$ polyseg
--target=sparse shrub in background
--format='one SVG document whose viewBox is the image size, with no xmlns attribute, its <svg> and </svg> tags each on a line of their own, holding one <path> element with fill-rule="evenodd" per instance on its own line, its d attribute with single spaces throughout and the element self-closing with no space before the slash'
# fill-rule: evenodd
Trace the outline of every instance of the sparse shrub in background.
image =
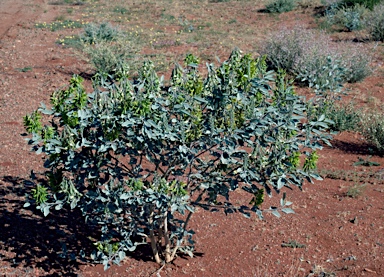
<svg viewBox="0 0 384 277">
<path fill-rule="evenodd" d="M 351 31 L 363 29 L 367 29 L 373 40 L 383 40 L 384 12 L 384 2 L 379 0 L 367 1 L 340 1 L 328 0 L 322 2 L 325 6 L 325 19 L 321 24 L 327 28 L 330 28 L 335 25 L 341 26 L 347 30 Z"/>
<path fill-rule="evenodd" d="M 120 40 L 114 43 L 104 42 L 98 42 L 97 44 L 89 45 L 85 45 L 83 50 L 89 58 L 91 63 L 94 67 L 96 71 L 101 74 L 108 74 L 117 76 L 118 75 L 125 74 L 129 70 L 128 59 L 131 65 L 134 61 L 134 56 L 135 50 L 128 41 L 124 40 Z"/>
<path fill-rule="evenodd" d="M 330 126 L 331 129 L 338 132 L 347 131 L 354 131 L 358 130 L 361 122 L 361 118 L 360 113 L 352 103 L 346 105 L 341 103 L 337 104 L 333 102 L 325 106 L 324 113 L 328 119 L 332 120 L 334 122 Z"/>
<path fill-rule="evenodd" d="M 317 32 L 297 27 L 291 30 L 284 29 L 271 36 L 269 40 L 265 42 L 260 51 L 261 54 L 265 54 L 272 69 L 283 68 L 293 76 L 296 76 L 297 81 L 314 88 L 321 93 L 328 91 L 334 92 L 340 90 L 344 83 L 360 81 L 370 73 L 370 69 L 369 65 L 370 59 L 370 55 L 365 51 L 361 51 L 359 47 L 348 46 L 347 49 L 344 44 L 339 48 L 331 43 L 330 39 L 324 32 Z"/>
<path fill-rule="evenodd" d="M 296 62 L 299 57 L 303 55 L 304 47 L 303 43 L 308 39 L 312 38 L 304 36 L 311 33 L 301 33 L 298 28 L 291 30 L 285 29 L 281 31 L 276 33 L 267 41 L 265 43 L 260 50 L 261 55 L 267 55 L 267 60 L 271 68 L 275 70 L 279 68 L 283 69 L 290 73 L 292 73 Z"/>
<path fill-rule="evenodd" d="M 345 6 L 348 7 L 363 6 L 370 9 L 371 10 L 373 10 L 375 6 L 383 2 L 382 0 L 339 0 L 340 4 Z"/>
<path fill-rule="evenodd" d="M 364 19 L 366 15 L 367 15 L 369 10 L 364 6 L 359 4 L 358 4 L 351 7 L 347 7 L 343 6 L 341 8 L 337 9 L 336 13 L 332 16 L 333 24 L 337 24 L 341 26 L 347 30 L 348 31 L 353 31 L 362 29 L 364 26 Z M 328 16 L 331 14 L 329 13 L 326 15 Z"/>
<path fill-rule="evenodd" d="M 346 193 L 347 196 L 352 198 L 356 198 L 362 195 L 364 192 L 366 188 L 366 184 L 364 184 L 354 183 L 353 185 L 349 187 Z"/>
<path fill-rule="evenodd" d="M 134 41 L 126 38 L 127 37 L 109 23 L 104 22 L 100 24 L 89 24 L 84 28 L 84 32 L 80 36 L 80 38 L 83 43 L 83 50 L 89 58 L 91 64 L 95 67 L 96 71 L 100 74 L 112 75 L 116 77 L 127 73 L 130 65 L 133 65 L 135 61 L 134 55 L 136 52 L 134 45 Z"/>
<path fill-rule="evenodd" d="M 186 69 L 179 65 L 173 70 L 169 87 L 164 87 L 151 62 L 145 62 L 135 81 L 129 80 L 127 76 L 101 75 L 94 80 L 92 93 L 87 94 L 82 80 L 78 75 L 72 78 L 68 88 L 55 92 L 51 97 L 51 109 L 43 105 L 35 112 L 24 117 L 24 125 L 31 136 L 29 143 L 37 154 L 43 153 L 46 159 L 44 165 L 47 170 L 44 174 L 45 181 L 31 177 L 36 185 L 30 199 L 46 216 L 54 210 L 60 210 L 66 205 L 81 210 L 88 223 L 102 235 L 97 239 L 95 250 L 91 257 L 109 267 L 112 261 L 118 263 L 123 259 L 128 251 L 135 251 L 139 244 L 150 244 L 157 263 L 171 262 L 179 251 L 193 256 L 193 231 L 189 229 L 188 223 L 196 207 L 214 211 L 221 210 L 227 213 L 240 212 L 248 218 L 252 212 L 262 218 L 266 210 L 279 217 L 281 212 L 292 213 L 284 193 L 279 207 L 261 208 L 265 194 L 280 193 L 284 187 L 302 187 L 304 180 L 322 179 L 316 172 L 317 149 L 321 149 L 321 141 L 329 144 L 327 130 L 329 121 L 323 115 L 315 116 L 307 109 L 308 105 L 304 98 L 296 94 L 284 72 L 280 70 L 275 77 L 273 72 L 268 71 L 264 57 L 255 59 L 236 50 L 218 68 L 209 63 L 207 77 L 203 79 L 197 69 L 198 59 L 191 55 L 186 58 Z M 245 193 L 246 202 L 241 207 L 230 204 L 231 192 L 241 188 Z M 45 127 L 41 122 L 44 114 L 44 122 L 50 122 Z"/>
<path fill-rule="evenodd" d="M 369 14 L 366 19 L 365 24 L 368 31 L 372 40 L 377 41 L 384 41 L 384 3 L 379 5 L 375 6 L 374 10 L 370 13 Z"/>
<path fill-rule="evenodd" d="M 318 6 L 322 2 L 318 0 L 298 0 L 298 3 L 297 1 L 298 6 L 299 6 L 304 9 L 310 8 L 314 8 Z"/>
<path fill-rule="evenodd" d="M 376 113 L 366 113 L 362 115 L 361 130 L 362 135 L 364 136 L 368 143 L 375 147 L 378 151 L 380 155 L 384 153 L 384 115 L 380 112 Z"/>
<path fill-rule="evenodd" d="M 344 80 L 350 83 L 354 83 L 359 82 L 363 80 L 372 74 L 372 69 L 370 65 L 372 58 L 372 51 L 370 52 L 367 48 L 360 45 L 356 45 L 352 47 L 349 45 L 341 43 L 338 48 L 341 54 L 341 60 L 343 63 L 343 65 L 346 69 L 345 73 Z"/>
<path fill-rule="evenodd" d="M 291 11 L 295 9 L 297 5 L 297 0 L 270 0 L 268 4 L 266 6 L 266 11 L 270 13 L 280 13 L 287 12 Z"/>
<path fill-rule="evenodd" d="M 100 24 L 97 24 L 91 23 L 85 26 L 84 31 L 84 32 L 80 37 L 83 42 L 87 44 L 93 44 L 101 42 L 109 42 L 117 40 L 120 34 L 121 35 L 119 31 L 109 23 L 108 22 L 104 22 Z"/>
<path fill-rule="evenodd" d="M 325 53 L 318 52 L 319 49 L 312 49 L 313 52 L 308 51 L 298 59 L 293 71 L 293 73 L 297 76 L 296 79 L 300 82 L 307 84 L 310 88 L 314 88 L 315 92 L 327 95 L 329 92 L 333 93 L 336 92 L 340 92 L 343 87 L 343 83 L 345 82 L 345 74 L 347 69 L 343 66 L 337 56 L 325 55 Z"/>
<path fill-rule="evenodd" d="M 371 10 L 377 5 L 383 2 L 383 0 L 321 0 L 322 4 L 327 8 L 335 9 L 336 8 L 346 7 L 363 6 Z"/>
<path fill-rule="evenodd" d="M 325 7 L 336 6 L 334 5 L 339 5 L 340 1 L 341 0 L 321 0 L 321 2 Z"/>
</svg>

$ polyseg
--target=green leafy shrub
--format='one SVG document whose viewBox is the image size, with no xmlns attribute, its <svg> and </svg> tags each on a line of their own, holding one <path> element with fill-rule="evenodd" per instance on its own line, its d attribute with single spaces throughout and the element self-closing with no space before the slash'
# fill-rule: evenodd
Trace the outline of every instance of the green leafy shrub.
<svg viewBox="0 0 384 277">
<path fill-rule="evenodd" d="M 297 2 L 297 0 L 271 0 L 266 6 L 266 11 L 270 13 L 280 13 L 287 12 L 291 11 L 296 8 Z"/>
<path fill-rule="evenodd" d="M 163 87 L 162 78 L 158 77 L 151 62 L 146 62 L 139 72 L 136 80 L 131 82 L 125 74 L 104 76 L 99 74 L 94 80 L 93 93 L 86 93 L 81 77 L 75 75 L 71 80 L 68 88 L 57 92 L 51 96 L 51 109 L 42 104 L 38 111 L 24 117 L 26 130 L 32 135 L 29 141 L 33 151 L 45 154 L 45 182 L 34 179 L 36 190 L 30 200 L 47 216 L 53 209 L 60 210 L 65 205 L 80 209 L 87 222 L 102 234 L 91 257 L 109 267 L 112 260 L 117 263 L 125 257 L 127 251 L 134 251 L 138 245 L 150 243 L 155 261 L 159 263 L 172 261 L 179 251 L 193 256 L 193 231 L 187 227 L 196 206 L 212 211 L 220 209 L 227 213 L 239 212 L 248 217 L 254 212 L 261 218 L 266 210 L 280 217 L 280 212 L 293 213 L 284 194 L 280 202 L 281 207 L 262 208 L 265 194 L 280 193 L 284 187 L 296 186 L 301 188 L 304 180 L 322 179 L 316 172 L 317 150 L 322 147 L 320 142 L 329 143 L 326 131 L 329 121 L 322 115 L 313 115 L 303 97 L 297 95 L 282 70 L 276 74 L 267 70 L 265 57 L 254 59 L 249 55 L 242 56 L 239 50 L 234 50 L 228 60 L 217 67 L 209 63 L 207 78 L 202 78 L 197 69 L 198 59 L 191 55 L 187 55 L 185 68 L 179 65 L 173 70 L 169 87 Z M 230 202 L 231 193 L 240 188 L 247 193 L 244 205 L 236 206 Z M 44 127 L 41 122 L 43 114 L 45 121 L 51 123 Z"/>
<path fill-rule="evenodd" d="M 384 41 L 384 3 L 375 7 L 375 9 L 367 16 L 366 21 L 366 27 L 370 35 L 372 40 L 377 41 Z"/>
</svg>

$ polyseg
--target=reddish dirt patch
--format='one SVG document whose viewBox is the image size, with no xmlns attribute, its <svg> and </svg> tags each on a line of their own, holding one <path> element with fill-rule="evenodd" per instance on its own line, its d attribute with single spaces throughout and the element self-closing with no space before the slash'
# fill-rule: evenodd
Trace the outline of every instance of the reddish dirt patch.
<svg viewBox="0 0 384 277">
<path fill-rule="evenodd" d="M 266 220 L 246 219 L 239 214 L 226 215 L 198 210 L 192 219 L 191 226 L 196 232 L 196 258 L 180 257 L 172 264 L 165 266 L 160 272 L 160 276 L 335 276 L 384 276 L 384 206 L 382 201 L 384 194 L 384 158 L 374 155 L 358 133 L 342 133 L 333 140 L 333 148 L 326 147 L 320 153 L 319 171 L 326 177 L 324 181 L 306 185 L 303 192 L 288 191 L 289 200 L 293 201 L 296 214 L 276 218 L 266 214 Z M 57 7 L 49 4 L 47 0 L 6 0 L 0 2 L 2 21 L 0 25 L 0 233 L 0 275 L 5 276 L 155 276 L 160 267 L 152 261 L 147 248 L 142 248 L 140 253 L 130 256 L 119 266 L 114 266 L 105 273 L 100 265 L 94 266 L 87 262 L 61 258 L 56 254 L 61 254 L 63 243 L 67 242 L 69 253 L 78 253 L 82 247 L 90 250 L 91 244 L 87 238 L 91 231 L 84 227 L 83 220 L 78 213 L 69 211 L 44 218 L 22 208 L 30 171 L 41 169 L 41 158 L 30 153 L 23 136 L 22 116 L 33 111 L 41 101 L 48 102 L 51 93 L 66 83 L 73 73 L 81 73 L 87 71 L 88 66 L 74 57 L 71 51 L 54 44 L 56 34 L 49 31 L 35 30 L 34 23 L 48 21 L 59 15 Z M 383 60 L 381 51 L 375 59 L 376 70 L 373 76 L 358 84 L 354 84 L 351 93 L 359 103 L 380 110 L 384 102 L 383 79 Z M 304 23 L 312 24 L 307 14 L 288 13 L 284 15 L 286 24 L 295 24 L 294 16 Z M 352 166 L 359 158 L 366 159 L 373 154 L 371 160 L 380 163 L 378 167 Z M 362 191 L 356 193 L 355 198 L 347 196 L 354 187 Z M 265 203 L 265 208 L 279 200 L 276 196 Z M 234 201 L 245 201 L 240 191 L 234 197 Z M 245 24 L 253 22 L 251 16 L 242 18 Z M 187 52 L 187 48 L 177 47 L 174 52 Z M 33 71 L 23 72 L 17 69 L 32 67 Z M 295 242 L 303 248 L 292 248 Z"/>
</svg>

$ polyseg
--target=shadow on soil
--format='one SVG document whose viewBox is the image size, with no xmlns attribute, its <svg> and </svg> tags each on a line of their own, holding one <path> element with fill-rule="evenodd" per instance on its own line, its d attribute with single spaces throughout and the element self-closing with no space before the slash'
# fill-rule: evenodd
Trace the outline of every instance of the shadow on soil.
<svg viewBox="0 0 384 277">
<path fill-rule="evenodd" d="M 78 210 L 67 210 L 53 211 L 46 218 L 38 212 L 33 212 L 34 207 L 23 208 L 25 194 L 29 192 L 32 187 L 30 182 L 24 179 L 17 178 L 10 176 L 0 177 L 0 220 L 1 224 L 0 233 L 0 260 L 3 264 L 8 262 L 8 268 L 14 268 L 13 273 L 20 268 L 24 270 L 33 268 L 37 268 L 47 276 L 76 276 L 80 265 L 92 262 L 88 259 L 80 259 L 80 250 L 83 250 L 88 256 L 95 248 L 89 237 L 99 237 L 84 223 L 84 219 Z M 135 252 L 133 258 L 139 260 L 147 261 L 151 259 L 150 246 L 144 245 Z M 14 275 L 11 276 L 28 276 L 26 275 Z"/>
<path fill-rule="evenodd" d="M 382 156 L 382 153 L 378 153 L 380 152 L 372 146 L 368 144 L 364 143 L 355 143 L 340 141 L 342 140 L 333 139 L 331 142 L 333 148 L 339 149 L 343 151 L 343 152 L 356 154 L 365 155 L 373 155 Z"/>
</svg>

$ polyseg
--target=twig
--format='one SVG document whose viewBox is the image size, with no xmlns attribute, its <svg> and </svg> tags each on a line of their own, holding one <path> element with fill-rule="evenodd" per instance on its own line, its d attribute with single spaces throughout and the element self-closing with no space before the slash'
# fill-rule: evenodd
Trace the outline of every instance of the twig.
<svg viewBox="0 0 384 277">
<path fill-rule="evenodd" d="M 150 275 L 152 275 L 156 273 L 156 277 L 161 277 L 160 273 L 163 268 L 164 268 L 165 264 L 164 262 L 163 265 L 157 270 Z"/>
</svg>

